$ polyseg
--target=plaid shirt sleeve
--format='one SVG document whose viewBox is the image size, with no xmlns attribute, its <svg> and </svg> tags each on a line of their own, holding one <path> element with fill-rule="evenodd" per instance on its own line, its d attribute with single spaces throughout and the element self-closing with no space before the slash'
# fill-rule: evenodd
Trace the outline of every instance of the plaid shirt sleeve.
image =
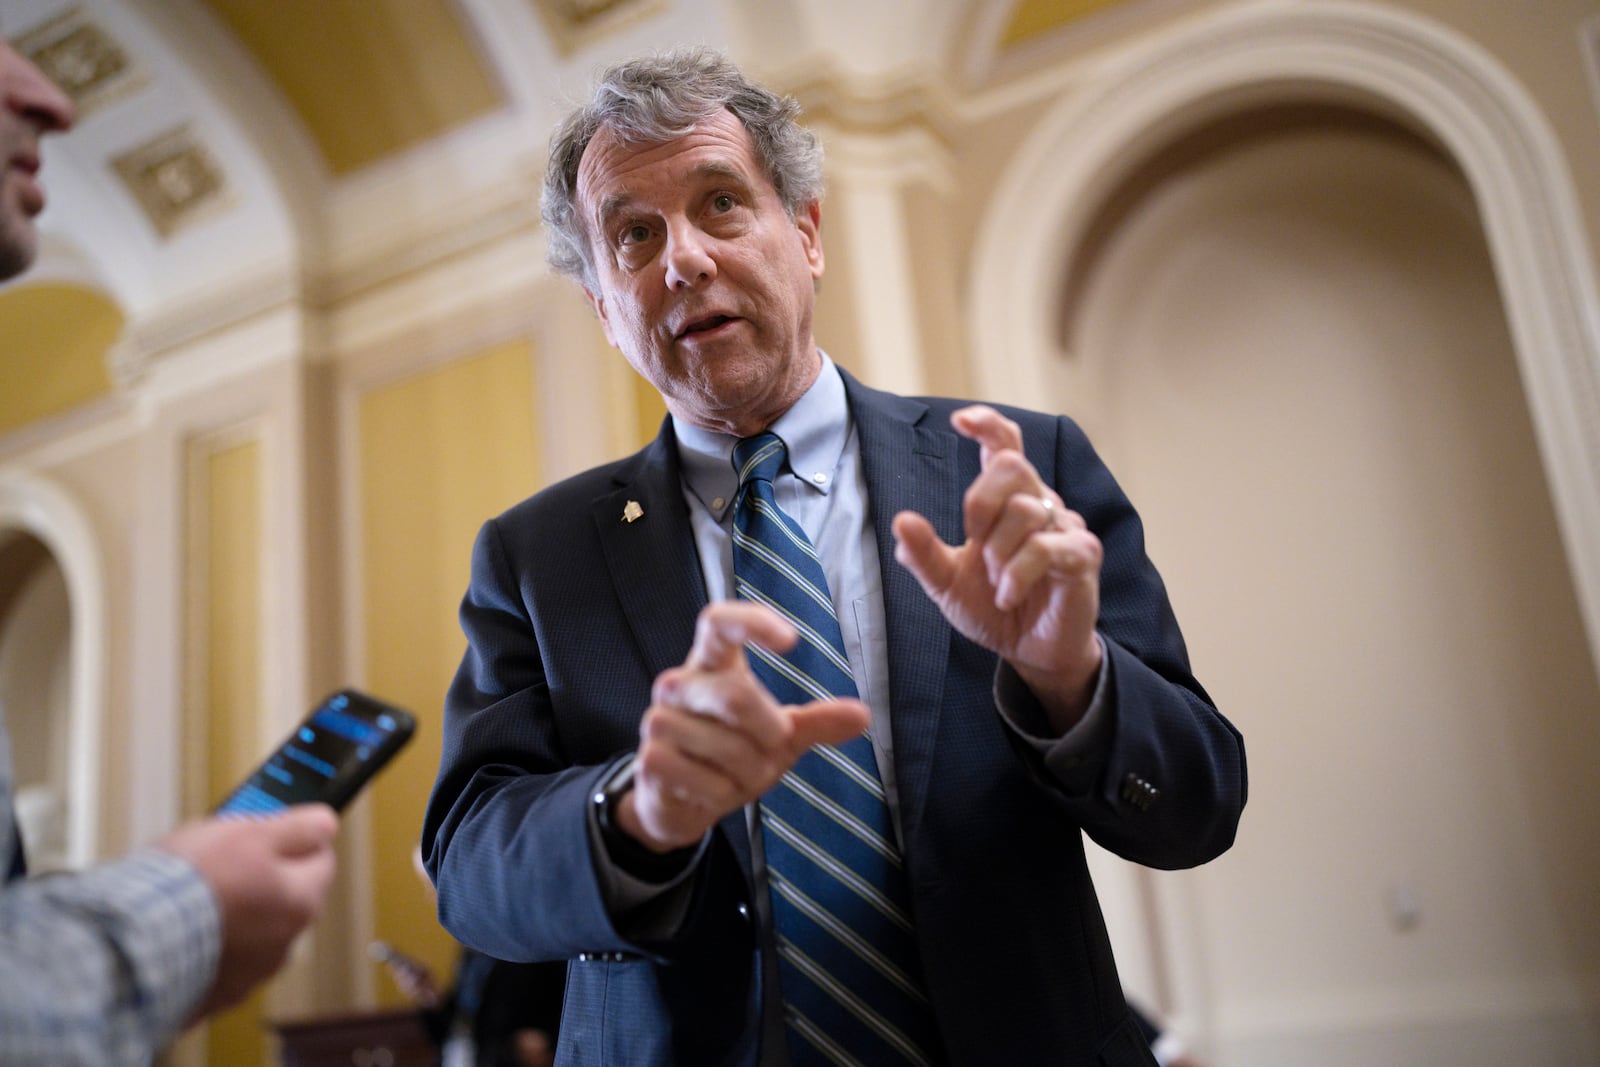
<svg viewBox="0 0 1600 1067">
<path fill-rule="evenodd" d="M 209 887 L 189 863 L 155 849 L 84 871 L 19 880 L 0 887 L 0 1063 L 10 1067 L 146 1064 L 178 1032 L 211 984 L 220 954 L 220 919 Z M 12 825 L 8 744 L 0 726 L 0 855 L 10 856 Z"/>
</svg>

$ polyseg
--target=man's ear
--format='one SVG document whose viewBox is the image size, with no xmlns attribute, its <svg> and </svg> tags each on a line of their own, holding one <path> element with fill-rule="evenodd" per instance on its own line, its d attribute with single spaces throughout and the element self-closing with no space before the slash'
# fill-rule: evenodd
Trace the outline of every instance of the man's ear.
<svg viewBox="0 0 1600 1067">
<path fill-rule="evenodd" d="M 604 298 L 595 296 L 591 290 L 585 286 L 582 291 L 587 301 L 597 316 L 608 344 L 615 348 L 619 347 L 613 335 L 606 309 Z"/>
<path fill-rule="evenodd" d="M 795 225 L 800 235 L 803 250 L 814 280 L 820 280 L 823 273 L 825 264 L 820 232 L 821 207 L 820 200 L 812 200 L 801 208 L 795 217 Z"/>
</svg>

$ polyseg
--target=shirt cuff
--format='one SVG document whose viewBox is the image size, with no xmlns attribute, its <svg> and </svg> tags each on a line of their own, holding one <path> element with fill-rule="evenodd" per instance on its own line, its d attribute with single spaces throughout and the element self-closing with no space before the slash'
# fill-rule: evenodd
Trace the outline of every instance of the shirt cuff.
<svg viewBox="0 0 1600 1067">
<path fill-rule="evenodd" d="M 709 845 L 710 833 L 706 834 L 679 869 L 663 880 L 648 878 L 629 870 L 619 861 L 601 821 L 599 804 L 589 804 L 587 816 L 587 831 L 602 896 L 608 911 L 621 932 L 635 940 L 662 940 L 671 938 L 686 921 L 693 896 L 694 876 Z M 602 792 L 609 792 L 616 780 L 631 772 L 632 765 L 630 760 L 621 763 L 618 771 L 608 777 Z"/>
<path fill-rule="evenodd" d="M 1080 794 L 1092 789 L 1098 774 L 1099 757 L 1110 744 L 1113 724 L 1112 660 L 1106 649 L 1104 639 L 1097 633 L 1095 637 L 1101 648 L 1101 666 L 1088 707 L 1081 719 L 1063 734 L 1056 737 L 1042 705 L 1013 669 L 1002 660 L 997 670 L 993 690 L 995 702 L 1003 720 L 1018 740 L 1037 753 L 1052 776 L 1070 793 Z"/>
</svg>

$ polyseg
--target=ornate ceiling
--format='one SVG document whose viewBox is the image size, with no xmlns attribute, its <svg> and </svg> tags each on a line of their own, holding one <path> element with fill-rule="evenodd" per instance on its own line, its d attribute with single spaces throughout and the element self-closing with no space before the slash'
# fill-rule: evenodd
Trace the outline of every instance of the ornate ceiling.
<svg viewBox="0 0 1600 1067">
<path fill-rule="evenodd" d="M 103 294 L 106 318 L 152 329 L 210 306 L 300 297 L 326 302 L 439 254 L 483 226 L 532 225 L 544 144 L 555 120 L 600 65 L 629 53 L 693 42 L 726 48 L 762 78 L 793 87 L 831 83 L 860 98 L 891 95 L 908 84 L 968 79 L 991 57 L 1049 34 L 1108 0 L 1027 0 L 1009 5 L 977 0 L 765 0 L 381 0 L 4 0 L 0 29 L 72 93 L 81 111 L 75 131 L 47 142 L 43 177 L 52 204 L 41 219 L 43 251 L 38 269 L 0 292 L 14 324 L 44 312 L 14 306 L 28 288 L 59 284 Z"/>
</svg>

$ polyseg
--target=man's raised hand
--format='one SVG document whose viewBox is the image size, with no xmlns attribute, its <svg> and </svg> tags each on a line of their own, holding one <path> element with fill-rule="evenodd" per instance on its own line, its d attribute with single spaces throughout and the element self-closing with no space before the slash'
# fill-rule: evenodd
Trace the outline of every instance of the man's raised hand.
<svg viewBox="0 0 1600 1067">
<path fill-rule="evenodd" d="M 991 408 L 975 404 L 952 413 L 951 422 L 956 431 L 980 444 L 981 473 L 964 495 L 963 510 L 967 539 L 961 546 L 944 545 L 926 519 L 911 511 L 902 512 L 893 518 L 897 560 L 911 571 L 951 624 L 961 633 L 1004 658 L 1040 700 L 1058 731 L 1070 728 L 1084 712 L 1098 675 L 1102 653 L 1095 631 L 1103 547 L 1078 513 L 1068 510 L 1023 454 L 1020 427 Z"/>
</svg>

